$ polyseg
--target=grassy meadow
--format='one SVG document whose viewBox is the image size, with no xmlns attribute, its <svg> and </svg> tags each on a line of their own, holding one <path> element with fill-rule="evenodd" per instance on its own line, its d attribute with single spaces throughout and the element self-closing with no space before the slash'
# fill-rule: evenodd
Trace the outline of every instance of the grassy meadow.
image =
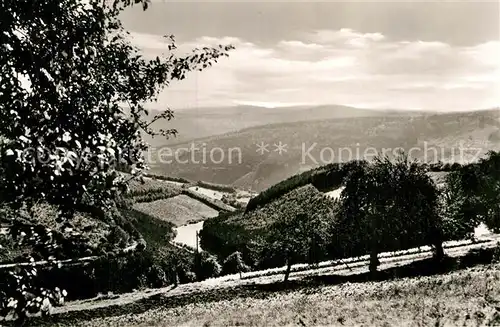
<svg viewBox="0 0 500 327">
<path fill-rule="evenodd" d="M 147 214 L 158 219 L 168 221 L 174 223 L 176 226 L 180 226 L 212 218 L 218 215 L 219 212 L 198 201 L 186 195 L 179 195 L 174 197 L 166 199 L 162 199 L 147 203 L 137 203 L 134 205 L 134 209 Z"/>
<path fill-rule="evenodd" d="M 398 256 L 383 256 L 381 270 L 375 275 L 368 272 L 366 265 L 342 264 L 326 269 L 314 269 L 293 273 L 289 283 L 282 283 L 282 274 L 272 274 L 240 279 L 238 275 L 226 276 L 193 283 L 154 289 L 146 289 L 120 295 L 107 299 L 100 298 L 71 302 L 55 311 L 53 316 L 32 320 L 30 326 L 129 326 L 133 327 L 188 326 L 483 326 L 500 324 L 500 273 L 498 237 L 493 235 L 482 242 L 447 248 L 448 257 L 438 263 L 431 257 L 431 253 Z"/>
<path fill-rule="evenodd" d="M 76 326 L 129 326 L 133 327 L 202 326 L 483 326 L 500 325 L 500 265 L 493 264 L 447 273 L 449 274 L 386 281 L 356 282 L 285 291 L 261 292 L 254 296 L 244 297 L 235 297 L 231 299 L 188 304 L 166 308 L 159 307 L 139 314 L 129 314 L 79 321 L 67 325 Z"/>
</svg>

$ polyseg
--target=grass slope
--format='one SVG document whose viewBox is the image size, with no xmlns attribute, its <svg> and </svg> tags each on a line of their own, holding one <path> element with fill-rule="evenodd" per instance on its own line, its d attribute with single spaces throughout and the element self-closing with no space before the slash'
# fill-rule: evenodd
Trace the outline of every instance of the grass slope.
<svg viewBox="0 0 500 327">
<path fill-rule="evenodd" d="M 45 203 L 35 204 L 33 209 L 36 219 L 32 219 L 23 209 L 16 212 L 20 215 L 15 219 L 20 222 L 35 226 L 42 225 L 60 234 L 65 238 L 69 238 L 73 232 L 81 233 L 82 237 L 88 240 L 88 248 L 91 252 L 86 251 L 79 254 L 81 256 L 88 256 L 94 254 L 99 247 L 108 246 L 112 246 L 113 241 L 109 236 L 115 224 L 100 217 L 96 217 L 88 212 L 78 211 L 70 222 L 72 229 L 71 231 L 66 230 L 64 222 L 58 222 L 57 217 L 58 211 L 56 207 Z M 22 256 L 31 252 L 31 247 L 22 247 L 10 239 L 2 236 L 0 239 L 0 263 L 23 262 L 28 260 Z M 0 211 L 0 215 L 9 218 L 10 214 L 5 214 L 3 207 Z M 1 224 L 7 226 L 11 225 L 9 221 L 4 221 L 2 216 Z M 67 253 L 63 253 L 63 258 L 66 258 Z"/>
<path fill-rule="evenodd" d="M 196 326 L 374 326 L 479 326 L 500 324 L 500 315 L 496 305 L 499 297 L 500 275 L 499 266 L 493 266 L 490 271 L 486 268 L 472 269 L 443 276 L 409 279 L 385 283 L 376 282 L 363 284 L 346 284 L 336 287 L 321 287 L 311 292 L 298 291 L 273 295 L 267 298 L 237 298 L 232 300 L 207 303 L 203 305 L 189 304 L 178 308 L 153 310 L 137 316 L 126 316 L 90 321 L 84 326 L 124 325 L 137 327 Z"/>
<path fill-rule="evenodd" d="M 182 178 L 178 179 L 161 176 L 153 176 L 149 175 L 142 180 L 131 180 L 129 184 L 129 191 L 125 196 L 125 201 L 137 211 L 160 220 L 171 222 L 178 226 L 194 223 L 216 216 L 219 211 L 234 211 L 234 208 L 226 204 L 221 201 L 222 195 L 234 200 L 241 193 L 233 188 L 220 185 L 206 184 L 200 181 L 196 183 L 188 182 Z M 211 190 L 193 185 L 204 185 L 215 190 Z M 206 190 L 208 195 L 204 194 L 201 190 Z M 215 192 L 219 196 L 213 196 Z"/>
<path fill-rule="evenodd" d="M 235 278 L 234 282 L 228 278 L 183 285 L 176 289 L 165 289 L 131 294 L 121 299 L 111 300 L 106 303 L 79 303 L 67 308 L 61 308 L 61 313 L 46 320 L 34 320 L 32 326 L 234 326 L 333 326 L 345 325 L 350 326 L 467 326 L 496 325 L 500 322 L 498 304 L 500 297 L 500 265 L 493 264 L 495 240 L 487 245 L 472 245 L 465 248 L 475 250 L 467 252 L 458 248 L 447 252 L 452 256 L 440 265 L 429 259 L 410 262 L 388 261 L 382 265 L 383 272 L 374 280 L 368 272 L 356 270 L 318 275 L 313 272 L 293 278 L 290 284 L 275 283 L 278 279 L 271 276 L 246 281 Z"/>
<path fill-rule="evenodd" d="M 321 220 L 330 224 L 334 216 L 334 202 L 316 189 L 315 187 L 309 184 L 292 190 L 274 201 L 248 212 L 238 211 L 232 213 L 220 215 L 205 222 L 203 228 L 200 232 L 201 244 L 202 248 L 212 253 L 216 254 L 222 259 L 226 257 L 236 250 L 242 252 L 245 259 L 248 263 L 255 254 L 256 249 L 253 248 L 251 241 L 265 233 L 269 226 L 275 223 L 280 217 L 295 214 L 302 211 L 312 219 L 313 215 L 319 215 Z M 265 266 L 271 263 L 260 262 Z"/>
<path fill-rule="evenodd" d="M 171 222 L 177 226 L 180 226 L 212 218 L 218 215 L 218 211 L 186 195 L 182 194 L 171 198 L 158 200 L 147 203 L 138 203 L 134 204 L 134 209 L 160 220 Z"/>
</svg>

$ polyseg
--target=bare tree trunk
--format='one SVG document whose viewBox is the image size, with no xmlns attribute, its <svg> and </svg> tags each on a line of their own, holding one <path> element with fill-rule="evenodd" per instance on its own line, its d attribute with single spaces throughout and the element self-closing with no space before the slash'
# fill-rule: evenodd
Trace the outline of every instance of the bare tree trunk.
<svg viewBox="0 0 500 327">
<path fill-rule="evenodd" d="M 377 268 L 380 262 L 378 259 L 378 252 L 376 249 L 372 249 L 370 255 L 369 271 L 373 274 L 377 272 Z"/>
<path fill-rule="evenodd" d="M 292 261 L 290 257 L 287 260 L 287 267 L 284 278 L 284 282 L 287 283 L 288 281 L 291 270 Z"/>
<path fill-rule="evenodd" d="M 445 256 L 442 242 L 438 241 L 434 243 L 434 247 L 435 251 L 434 255 L 435 259 L 439 260 L 439 261 L 443 259 L 444 257 Z"/>
<path fill-rule="evenodd" d="M 443 247 L 443 235 L 440 229 L 434 226 L 433 227 L 433 233 L 431 234 L 433 238 L 432 243 L 434 247 L 434 258 L 439 261 L 444 260 L 442 259 L 446 256 L 445 255 Z"/>
<path fill-rule="evenodd" d="M 174 274 L 174 286 L 175 288 L 178 287 L 179 282 L 179 278 L 178 271 L 179 270 L 175 269 Z"/>
</svg>

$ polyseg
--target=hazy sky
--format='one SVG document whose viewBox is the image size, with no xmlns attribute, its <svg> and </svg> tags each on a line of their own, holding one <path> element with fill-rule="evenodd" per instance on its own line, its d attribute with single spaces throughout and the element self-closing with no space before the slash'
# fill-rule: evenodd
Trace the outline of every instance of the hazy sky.
<svg viewBox="0 0 500 327">
<path fill-rule="evenodd" d="M 226 2 L 188 1 L 178 2 L 155 0 L 146 13 L 138 6 L 128 10 L 122 15 L 125 26 L 132 32 L 133 42 L 142 49 L 146 55 L 159 55 L 166 50 L 161 35 L 174 34 L 181 49 L 204 45 L 231 44 L 237 48 L 212 68 L 200 73 L 193 73 L 185 80 L 174 84 L 161 95 L 158 106 L 168 105 L 173 108 L 258 104 L 269 106 L 301 104 L 340 104 L 364 107 L 453 110 L 484 108 L 500 105 L 500 7 L 498 1 L 412 2 L 407 1 L 387 2 L 319 2 L 277 1 L 273 2 L 239 1 Z"/>
</svg>

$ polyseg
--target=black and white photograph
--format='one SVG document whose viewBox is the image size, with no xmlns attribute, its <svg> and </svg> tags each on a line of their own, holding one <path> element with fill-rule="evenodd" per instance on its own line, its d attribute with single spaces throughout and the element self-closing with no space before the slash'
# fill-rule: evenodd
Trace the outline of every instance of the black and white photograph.
<svg viewBox="0 0 500 327">
<path fill-rule="evenodd" d="M 161 0 L 0 0 L 0 327 L 105 327 L 362 326 L 399 327 L 500 326 L 500 0 L 355 0 L 351 1 Z"/>
</svg>

